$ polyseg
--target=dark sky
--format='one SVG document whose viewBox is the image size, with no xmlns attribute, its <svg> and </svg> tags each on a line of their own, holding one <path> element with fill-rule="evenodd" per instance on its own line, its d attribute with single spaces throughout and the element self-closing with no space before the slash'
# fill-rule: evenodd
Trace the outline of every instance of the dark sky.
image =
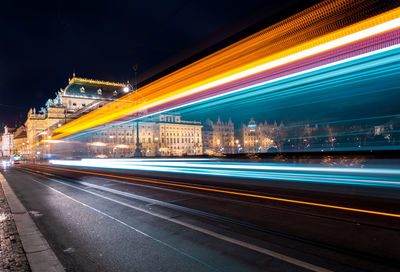
<svg viewBox="0 0 400 272">
<path fill-rule="evenodd" d="M 193 53 L 193 48 L 200 48 L 233 34 L 242 27 L 247 26 L 262 17 L 268 17 L 298 1 L 292 0 L 277 1 L 273 0 L 219 0 L 117 1 L 104 0 L 90 1 L 27 1 L 1 0 L 0 16 L 0 122 L 13 126 L 17 120 L 24 121 L 29 107 L 42 107 L 48 98 L 54 98 L 56 91 L 66 86 L 68 79 L 75 70 L 77 76 L 103 80 L 127 82 L 132 76 L 132 65 L 138 62 L 141 75 L 151 74 L 157 66 L 169 59 L 169 64 L 180 59 L 175 55 L 185 52 Z"/>
</svg>

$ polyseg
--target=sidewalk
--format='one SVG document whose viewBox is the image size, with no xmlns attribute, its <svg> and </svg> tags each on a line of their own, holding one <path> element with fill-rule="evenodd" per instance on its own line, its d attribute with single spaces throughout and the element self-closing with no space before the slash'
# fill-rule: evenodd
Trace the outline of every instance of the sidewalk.
<svg viewBox="0 0 400 272">
<path fill-rule="evenodd" d="M 0 186 L 0 253 L 0 271 L 31 271 L 31 270 L 22 245 L 10 208 L 6 199 L 4 193 L 2 186 Z"/>
<path fill-rule="evenodd" d="M 1 227 L 0 236 L 1 247 L 0 258 L 0 272 L 5 271 L 21 271 L 44 272 L 63 272 L 64 269 L 57 257 L 33 221 L 28 212 L 15 194 L 2 174 L 0 172 L 0 217 L 1 215 L 0 223 Z"/>
</svg>

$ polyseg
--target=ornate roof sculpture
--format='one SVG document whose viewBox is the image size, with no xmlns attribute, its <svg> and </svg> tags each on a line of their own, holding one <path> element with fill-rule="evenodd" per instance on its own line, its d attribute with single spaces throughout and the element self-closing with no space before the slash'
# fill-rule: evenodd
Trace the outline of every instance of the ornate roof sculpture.
<svg viewBox="0 0 400 272">
<path fill-rule="evenodd" d="M 56 93 L 56 98 L 54 99 L 48 99 L 46 103 L 46 105 L 45 103 L 47 110 L 50 107 L 60 107 L 64 106 L 62 104 L 62 90 L 61 90 L 57 92 Z"/>
</svg>

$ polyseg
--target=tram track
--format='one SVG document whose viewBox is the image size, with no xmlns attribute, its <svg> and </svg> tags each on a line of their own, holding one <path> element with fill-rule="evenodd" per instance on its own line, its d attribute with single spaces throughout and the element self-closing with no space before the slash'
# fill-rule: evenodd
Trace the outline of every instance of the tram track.
<svg viewBox="0 0 400 272">
<path fill-rule="evenodd" d="M 372 261 L 386 266 L 399 267 L 397 260 L 389 258 L 385 258 L 368 253 L 337 246 L 321 242 L 317 240 L 308 239 L 288 233 L 278 231 L 268 227 L 220 215 L 171 203 L 112 189 L 107 187 L 95 185 L 85 182 L 77 181 L 66 174 L 62 179 L 62 182 L 74 181 L 75 185 L 68 185 L 77 188 L 76 184 L 89 188 L 124 197 L 146 202 L 154 206 L 170 209 L 211 221 L 217 223 L 227 224 L 234 228 L 240 227 L 248 230 L 275 236 L 289 240 L 301 243 L 342 254 L 366 261 Z M 338 221 L 347 224 L 355 224 L 356 222 L 351 220 L 334 217 L 318 215 L 310 213 L 298 212 L 293 210 L 278 208 L 282 211 L 287 212 L 299 216 L 310 216 L 327 220 Z M 59 179 L 60 177 L 59 172 L 55 176 L 51 169 L 46 170 L 42 168 L 39 170 L 26 167 L 21 168 L 31 173 L 43 175 Z M 191 192 L 168 188 L 167 190 L 184 194 L 189 194 L 194 197 L 211 198 L 216 198 L 214 196 L 197 192 Z M 270 209 L 275 207 L 268 206 L 258 203 L 243 202 L 242 200 L 224 198 L 225 201 L 236 203 L 241 202 L 241 204 L 247 203 L 248 204 Z M 122 183 L 134 186 L 145 186 L 154 190 L 164 190 L 167 188 L 153 185 L 146 185 L 130 182 L 118 181 Z M 378 225 L 370 224 L 363 225 L 373 228 L 384 228 L 390 231 L 399 231 L 399 228 L 386 228 Z"/>
</svg>

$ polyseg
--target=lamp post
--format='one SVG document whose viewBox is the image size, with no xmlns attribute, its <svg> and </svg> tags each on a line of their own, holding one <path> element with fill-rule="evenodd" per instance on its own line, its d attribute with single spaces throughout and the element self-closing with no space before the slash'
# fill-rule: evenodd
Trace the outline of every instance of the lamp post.
<svg viewBox="0 0 400 272">
<path fill-rule="evenodd" d="M 139 122 L 137 119 L 136 124 L 136 136 L 137 134 L 136 143 L 136 148 L 134 153 L 134 157 L 143 157 L 142 151 L 141 148 L 141 144 L 139 140 Z"/>
<path fill-rule="evenodd" d="M 134 73 L 134 80 L 133 87 L 128 81 L 128 85 L 123 88 L 123 90 L 125 93 L 132 92 L 136 92 L 136 94 L 140 94 L 137 91 L 138 88 L 137 87 L 138 82 L 137 81 L 137 74 L 138 66 L 136 63 L 133 67 Z M 141 145 L 139 137 L 139 121 L 137 118 L 136 123 L 136 148 L 134 152 L 134 157 L 143 157 L 143 154 L 141 149 Z M 132 137 L 133 136 L 135 132 L 135 129 L 133 125 Z M 139 117 L 139 116 L 140 115 L 136 116 Z"/>
</svg>

